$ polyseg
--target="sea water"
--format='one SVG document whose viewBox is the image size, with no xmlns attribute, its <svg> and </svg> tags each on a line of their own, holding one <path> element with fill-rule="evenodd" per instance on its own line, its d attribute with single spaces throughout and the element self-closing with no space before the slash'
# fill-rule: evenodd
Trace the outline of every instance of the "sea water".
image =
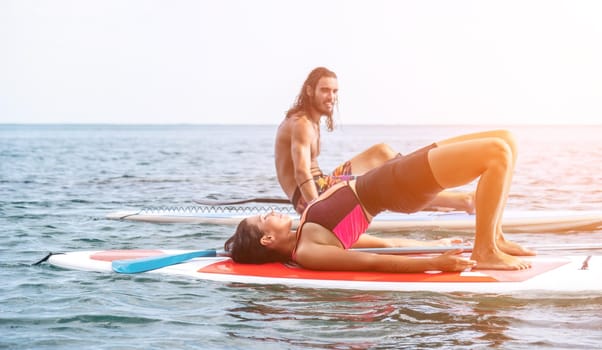
<svg viewBox="0 0 602 350">
<path fill-rule="evenodd" d="M 589 293 L 529 293 L 508 296 L 460 293 L 388 292 L 346 291 L 222 283 L 156 275 L 123 275 L 64 270 L 45 264 L 31 266 L 47 253 L 80 250 L 146 248 L 196 249 L 220 247 L 234 228 L 214 225 L 158 224 L 106 220 L 105 215 L 114 211 L 163 206 L 184 207 L 193 205 L 192 198 L 226 199 L 262 196 L 283 197 L 274 175 L 273 142 L 276 126 L 229 126 L 207 125 L 147 126 L 102 125 L 0 125 L 0 349 L 406 349 L 533 349 L 598 348 L 602 342 L 602 295 Z M 520 152 L 507 208 L 520 210 L 602 210 L 602 126 L 506 126 L 516 135 Z M 403 153 L 447 137 L 489 128 L 476 126 L 342 126 L 332 133 L 323 133 L 321 165 L 327 171 L 374 143 L 386 142 Z M 555 234 L 512 234 L 510 238 L 530 246 L 554 244 L 601 244 L 602 231 Z M 473 236 L 462 232 L 424 232 L 403 233 L 408 237 L 430 239 L 458 234 L 469 241 Z M 474 190 L 474 182 L 460 189 Z"/>
</svg>

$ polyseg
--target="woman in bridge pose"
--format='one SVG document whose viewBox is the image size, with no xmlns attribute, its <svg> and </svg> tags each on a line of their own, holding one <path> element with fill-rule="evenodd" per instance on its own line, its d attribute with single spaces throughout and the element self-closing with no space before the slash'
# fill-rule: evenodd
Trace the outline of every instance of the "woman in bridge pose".
<svg viewBox="0 0 602 350">
<path fill-rule="evenodd" d="M 501 224 L 503 211 L 508 195 L 516 159 L 516 144 L 511 133 L 502 129 L 459 136 L 434 143 L 405 156 L 399 156 L 353 180 L 334 186 L 308 205 L 296 230 L 292 231 L 292 219 L 288 216 L 273 212 L 246 218 L 238 226 L 235 234 L 227 240 L 224 247 L 235 261 L 243 263 L 263 263 L 275 261 L 293 261 L 305 268 L 319 270 L 375 271 L 386 272 L 422 272 L 427 270 L 460 271 L 470 268 L 508 270 L 530 269 L 530 263 L 517 256 L 536 255 L 533 251 L 505 239 Z M 467 184 L 478 178 L 475 196 L 476 219 L 474 247 L 470 259 L 460 256 L 461 250 L 452 250 L 436 256 L 423 257 L 377 254 L 354 251 L 348 248 L 372 248 L 408 245 L 407 241 L 384 239 L 364 234 L 373 217 L 384 210 L 406 213 L 420 211 L 442 190 Z"/>
</svg>

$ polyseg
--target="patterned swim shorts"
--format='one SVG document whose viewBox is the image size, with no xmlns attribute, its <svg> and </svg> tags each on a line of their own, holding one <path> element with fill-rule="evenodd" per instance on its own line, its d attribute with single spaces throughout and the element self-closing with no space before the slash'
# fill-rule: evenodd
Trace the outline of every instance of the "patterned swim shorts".
<svg viewBox="0 0 602 350">
<path fill-rule="evenodd" d="M 351 163 L 352 162 L 348 161 L 334 169 L 332 173 L 328 175 L 322 174 L 314 176 L 313 178 L 318 194 L 321 194 L 336 184 L 356 178 L 352 174 Z M 300 189 L 297 187 L 292 199 L 292 203 L 296 211 L 300 214 L 303 212 L 307 205 L 301 194 Z"/>
</svg>

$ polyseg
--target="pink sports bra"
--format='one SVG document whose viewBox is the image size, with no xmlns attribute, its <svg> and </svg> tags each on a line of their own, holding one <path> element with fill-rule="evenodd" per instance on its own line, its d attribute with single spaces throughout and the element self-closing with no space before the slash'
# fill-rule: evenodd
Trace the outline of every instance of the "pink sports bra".
<svg viewBox="0 0 602 350">
<path fill-rule="evenodd" d="M 309 222 L 317 224 L 332 231 L 346 249 L 350 248 L 368 228 L 369 222 L 364 212 L 357 196 L 348 184 L 337 189 L 333 192 L 311 204 L 306 210 L 297 231 L 297 240 L 299 240 L 304 224 Z M 293 261 L 295 258 L 296 248 L 292 255 Z"/>
</svg>

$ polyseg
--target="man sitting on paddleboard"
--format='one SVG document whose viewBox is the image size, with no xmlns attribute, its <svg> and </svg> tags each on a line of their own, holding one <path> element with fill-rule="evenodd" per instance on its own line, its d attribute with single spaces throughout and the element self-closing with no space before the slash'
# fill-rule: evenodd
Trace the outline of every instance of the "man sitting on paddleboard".
<svg viewBox="0 0 602 350">
<path fill-rule="evenodd" d="M 337 103 L 338 87 L 337 77 L 334 72 L 322 67 L 318 67 L 311 72 L 304 83 L 294 105 L 288 111 L 277 132 L 275 146 L 275 162 L 278 180 L 282 188 L 299 214 L 301 214 L 308 203 L 315 199 L 327 189 L 340 182 L 348 180 L 378 166 L 395 157 L 399 154 L 386 144 L 376 144 L 335 169 L 330 175 L 324 174 L 319 167 L 317 159 L 320 153 L 320 119 L 325 115 L 327 130 L 332 131 L 334 127 L 333 116 L 334 107 Z M 469 213 L 474 213 L 473 193 L 451 192 L 443 192 L 434 197 L 428 209 L 445 208 L 465 211 Z"/>
<path fill-rule="evenodd" d="M 516 150 L 514 138 L 508 131 L 499 130 L 460 136 L 435 143 L 405 156 L 399 156 L 353 180 L 340 183 L 332 187 L 307 206 L 296 231 L 291 231 L 292 221 L 290 217 L 272 212 L 247 218 L 240 223 L 234 235 L 226 242 L 224 247 L 235 261 L 242 263 L 264 263 L 272 261 L 294 261 L 303 267 L 318 270 L 335 270 L 401 272 L 422 272 L 426 270 L 459 271 L 474 267 L 483 269 L 516 270 L 530 268 L 530 263 L 516 256 L 535 255 L 534 252 L 506 239 L 502 231 L 501 222 L 516 159 Z M 364 234 L 374 216 L 385 210 L 407 213 L 419 211 L 427 205 L 444 189 L 465 185 L 478 178 L 478 182 L 475 196 L 476 212 L 476 235 L 471 259 L 461 258 L 459 249 L 433 257 L 415 257 L 374 254 L 348 250 L 350 248 L 369 248 L 390 247 L 390 241 Z"/>
</svg>

